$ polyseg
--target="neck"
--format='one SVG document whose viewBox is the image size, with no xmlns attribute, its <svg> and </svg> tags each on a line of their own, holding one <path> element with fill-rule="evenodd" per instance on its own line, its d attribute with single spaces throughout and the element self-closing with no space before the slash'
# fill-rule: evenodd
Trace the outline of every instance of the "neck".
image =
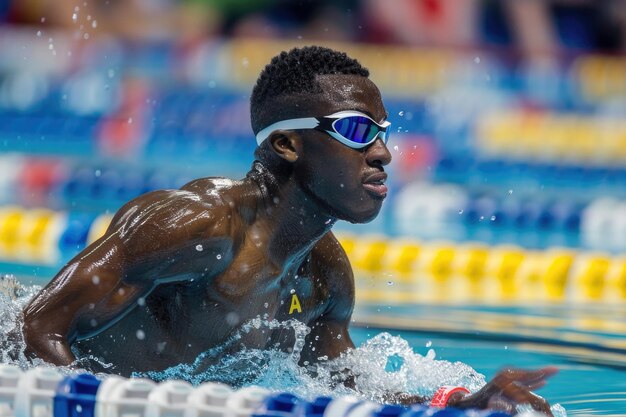
<svg viewBox="0 0 626 417">
<path fill-rule="evenodd" d="M 312 198 L 294 181 L 290 177 L 282 178 L 275 175 L 259 162 L 256 160 L 247 176 L 258 185 L 262 198 L 257 210 L 257 219 L 266 231 L 268 250 L 268 255 L 277 262 L 284 263 L 296 262 L 303 259 L 323 236 L 330 231 L 337 219 L 322 208 L 318 202 Z"/>
</svg>

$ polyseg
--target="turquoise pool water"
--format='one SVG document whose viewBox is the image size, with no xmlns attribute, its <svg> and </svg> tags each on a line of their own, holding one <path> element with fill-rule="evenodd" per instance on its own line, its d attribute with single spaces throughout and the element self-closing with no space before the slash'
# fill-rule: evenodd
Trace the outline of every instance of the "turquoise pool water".
<svg viewBox="0 0 626 417">
<path fill-rule="evenodd" d="M 521 307 L 437 306 L 392 306 L 362 305 L 357 307 L 355 318 L 359 324 L 352 331 L 355 343 L 361 343 L 381 331 L 381 323 L 393 321 L 395 327 L 414 327 L 414 330 L 385 330 L 406 340 L 417 353 L 424 355 L 432 348 L 436 353 L 436 358 L 467 363 L 489 378 L 505 365 L 528 368 L 556 365 L 560 371 L 538 392 L 553 404 L 558 403 L 565 407 L 569 416 L 626 416 L 626 350 L 621 345 L 623 336 L 619 332 L 623 323 L 623 308 L 619 306 L 546 306 Z M 365 324 L 368 319 L 377 324 Z"/>
<path fill-rule="evenodd" d="M 330 372 L 334 366 L 348 366 L 363 374 L 363 388 L 368 398 L 375 400 L 390 390 L 406 390 L 410 392 L 427 393 L 442 383 L 456 383 L 476 388 L 487 380 L 505 365 L 527 368 L 555 365 L 561 370 L 539 393 L 553 404 L 561 404 L 570 416 L 626 416 L 626 353 L 620 338 L 622 309 L 618 307 L 548 306 L 525 307 L 441 305 L 375 305 L 357 304 L 351 334 L 358 348 L 338 364 L 330 364 L 325 369 Z M 234 364 L 248 363 L 254 365 L 263 363 L 258 372 L 247 376 L 249 383 L 287 391 L 297 389 L 300 395 L 344 395 L 352 393 L 343 386 L 330 387 L 329 372 L 313 379 L 298 366 L 295 356 L 279 352 L 263 352 L 252 350 L 241 354 L 205 371 L 203 375 L 194 374 L 194 368 L 186 365 L 151 377 L 185 379 L 199 383 L 208 375 L 221 375 L 222 381 L 229 382 Z M 4 332 L 14 323 L 16 310 L 26 302 L 25 298 L 14 303 L 2 298 L 2 328 Z M 306 329 L 289 323 L 288 328 L 304 337 Z M 593 320 L 594 325 L 583 326 L 585 320 Z M 260 322 L 261 327 L 278 325 Z"/>
</svg>

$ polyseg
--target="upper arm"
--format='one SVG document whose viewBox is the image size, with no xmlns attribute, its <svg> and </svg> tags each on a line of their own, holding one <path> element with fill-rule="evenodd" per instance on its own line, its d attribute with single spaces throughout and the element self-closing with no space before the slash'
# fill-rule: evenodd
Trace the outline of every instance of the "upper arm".
<svg viewBox="0 0 626 417">
<path fill-rule="evenodd" d="M 109 319 L 106 306 L 121 306 L 134 295 L 144 290 L 139 286 L 125 285 L 122 279 L 124 274 L 125 260 L 124 249 L 116 235 L 105 236 L 92 245 L 68 263 L 50 282 L 46 287 L 33 298 L 24 310 L 24 331 L 27 338 L 32 339 L 38 335 L 45 338 L 49 333 L 72 340 L 80 333 L 94 328 L 92 319 L 104 322 Z"/>
<path fill-rule="evenodd" d="M 219 208 L 215 211 L 206 210 L 206 203 L 192 193 L 181 191 L 159 191 L 148 194 L 130 202 L 119 210 L 104 236 L 85 249 L 67 264 L 39 294 L 34 297 L 24 311 L 25 331 L 61 334 L 70 340 L 87 335 L 115 321 L 140 298 L 146 296 L 159 282 L 157 278 L 168 273 L 166 269 L 179 260 L 182 253 L 192 256 L 202 256 L 198 250 L 184 250 L 186 246 L 201 241 L 223 243 L 227 222 L 211 225 L 209 215 L 219 213 Z"/>
<path fill-rule="evenodd" d="M 349 333 L 349 326 L 354 306 L 354 295 L 355 291 L 353 273 L 346 253 L 333 235 L 329 232 L 318 244 L 313 251 L 313 264 L 315 279 L 322 280 L 328 291 L 328 302 L 324 310 L 317 319 L 310 324 L 311 330 L 307 338 L 302 354 L 302 362 L 307 361 L 313 363 L 321 359 L 333 359 L 354 346 Z"/>
</svg>

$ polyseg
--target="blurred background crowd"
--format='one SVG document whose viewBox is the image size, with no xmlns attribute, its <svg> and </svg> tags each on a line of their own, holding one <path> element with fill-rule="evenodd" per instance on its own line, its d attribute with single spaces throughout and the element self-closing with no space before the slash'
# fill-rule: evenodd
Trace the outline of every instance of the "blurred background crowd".
<svg viewBox="0 0 626 417">
<path fill-rule="evenodd" d="M 187 43 L 208 37 L 238 37 L 300 39 L 321 41 L 325 40 L 366 43 L 463 48 L 491 48 L 522 53 L 526 56 L 565 55 L 591 51 L 622 53 L 626 50 L 626 6 L 623 0 L 534 0 L 522 1 L 482 0 L 396 0 L 392 2 L 381 0 L 178 0 L 103 0 L 83 2 L 74 0 L 3 0 L 0 4 L 0 21 L 6 24 L 41 26 L 76 31 L 89 25 L 81 19 L 91 15 L 99 24 L 88 30 L 95 36 L 109 35 L 135 42 L 166 40 Z"/>
<path fill-rule="evenodd" d="M 570 282 L 586 282 L 588 297 L 626 297 L 626 262 L 621 254 L 626 247 L 626 43 L 626 0 L 151 0 L 0 0 L 0 271 L 49 279 L 59 265 L 102 233 L 114 211 L 131 198 L 153 189 L 179 187 L 190 179 L 207 175 L 242 177 L 250 165 L 255 145 L 249 125 L 249 93 L 262 67 L 279 51 L 306 44 L 321 44 L 343 50 L 362 61 L 380 87 L 393 124 L 390 196 L 379 218 L 367 226 L 337 225 L 355 265 L 375 274 L 390 268 L 399 273 L 478 277 L 502 275 L 504 280 L 545 282 L 545 297 L 567 297 Z M 413 245 L 398 251 L 391 247 L 400 239 L 412 239 Z M 377 236 L 371 239 L 355 239 L 353 234 Z"/>
</svg>

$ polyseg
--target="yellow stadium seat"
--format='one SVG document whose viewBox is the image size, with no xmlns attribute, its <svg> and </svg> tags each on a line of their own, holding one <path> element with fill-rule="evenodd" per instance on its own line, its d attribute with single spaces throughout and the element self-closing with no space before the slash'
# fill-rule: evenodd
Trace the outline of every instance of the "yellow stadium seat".
<svg viewBox="0 0 626 417">
<path fill-rule="evenodd" d="M 104 214 L 97 217 L 93 222 L 88 233 L 87 244 L 90 244 L 94 242 L 104 235 L 111 222 L 113 216 L 109 214 Z"/>
<path fill-rule="evenodd" d="M 488 255 L 489 253 L 487 247 L 480 245 L 477 245 L 466 248 L 461 267 L 461 274 L 472 281 L 476 282 L 482 279 L 486 274 Z"/>
<path fill-rule="evenodd" d="M 24 213 L 21 208 L 12 206 L 4 209 L 0 212 L 0 257 L 7 259 L 15 259 L 16 255 L 16 248 L 18 243 L 20 231 L 22 224 Z"/>
<path fill-rule="evenodd" d="M 434 249 L 432 258 L 429 264 L 429 271 L 436 280 L 441 281 L 445 281 L 450 277 L 454 270 L 453 264 L 456 252 L 455 248 L 452 246 L 442 246 Z"/>
<path fill-rule="evenodd" d="M 420 245 L 416 242 L 396 242 L 388 248 L 387 256 L 388 266 L 391 271 L 398 273 L 406 279 L 408 279 L 409 275 L 415 272 L 417 263 L 420 253 Z"/>
<path fill-rule="evenodd" d="M 546 268 L 542 278 L 548 298 L 554 300 L 561 300 L 565 295 L 566 287 L 570 273 L 570 269 L 574 260 L 574 255 L 568 251 L 561 251 L 546 254 Z"/>
<path fill-rule="evenodd" d="M 610 257 L 603 255 L 591 255 L 582 259 L 581 264 L 577 269 L 577 273 L 574 279 L 575 291 L 577 294 L 585 299 L 598 300 L 603 296 L 604 289 L 611 261 Z"/>
</svg>

